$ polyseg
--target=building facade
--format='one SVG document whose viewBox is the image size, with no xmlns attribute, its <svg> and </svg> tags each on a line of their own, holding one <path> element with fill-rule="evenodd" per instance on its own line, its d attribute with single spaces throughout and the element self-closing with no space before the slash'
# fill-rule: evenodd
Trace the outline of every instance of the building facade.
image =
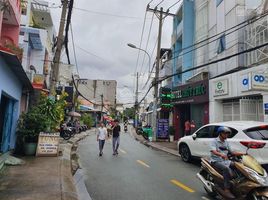
<svg viewBox="0 0 268 200">
<path fill-rule="evenodd" d="M 89 100 L 95 103 L 94 108 L 95 109 L 101 111 L 108 111 L 110 107 L 116 108 L 116 94 L 117 82 L 114 80 L 95 80 L 83 79 L 79 79 L 78 82 L 78 89 L 81 94 Z"/>
<path fill-rule="evenodd" d="M 21 49 L 18 46 L 20 17 L 21 9 L 19 0 L 10 0 L 8 1 L 1 1 L 0 6 L 7 8 L 0 12 L 0 83 L 0 152 L 3 153 L 15 148 L 16 138 L 16 128 L 18 119 L 21 112 L 27 111 L 29 94 L 32 88 L 31 84 L 28 78 L 21 65 L 22 53 Z"/>
<path fill-rule="evenodd" d="M 224 74 L 221 76 L 213 78 L 210 81 L 211 86 L 210 91 L 210 122 L 241 120 L 268 121 L 267 114 L 268 105 L 267 102 L 267 82 L 268 84 L 267 67 L 268 55 L 266 46 L 265 46 L 254 51 L 250 51 L 242 56 L 240 60 L 243 60 L 244 65 L 239 70 Z M 267 43 L 268 39 L 268 31 L 266 27 L 268 20 L 267 16 L 264 16 L 250 23 L 244 28 L 242 33 L 239 37 L 244 39 L 243 44 L 243 49 L 249 50 L 260 45 Z M 256 1 L 254 2 L 244 1 L 244 18 L 249 19 L 253 17 L 258 17 L 263 11 L 267 10 L 267 1 Z M 227 71 L 224 67 L 223 70 Z"/>
<path fill-rule="evenodd" d="M 51 63 L 53 59 L 54 51 L 55 35 L 55 31 L 49 8 L 48 2 L 44 1 L 35 1 L 29 0 L 22 3 L 22 16 L 20 34 L 19 43 L 21 48 L 23 48 L 23 56 L 22 63 L 25 70 L 27 74 L 32 82 L 35 89 L 45 89 L 49 88 L 50 83 L 51 71 Z"/>
</svg>

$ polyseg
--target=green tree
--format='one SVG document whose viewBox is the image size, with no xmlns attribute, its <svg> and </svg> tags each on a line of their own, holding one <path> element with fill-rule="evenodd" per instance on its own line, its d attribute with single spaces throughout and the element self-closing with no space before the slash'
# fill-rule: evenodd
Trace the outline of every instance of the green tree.
<svg viewBox="0 0 268 200">
<path fill-rule="evenodd" d="M 132 119 L 136 118 L 135 117 L 135 108 L 133 107 L 131 108 L 126 108 L 123 113 L 125 114 L 123 115 L 129 118 Z"/>
</svg>

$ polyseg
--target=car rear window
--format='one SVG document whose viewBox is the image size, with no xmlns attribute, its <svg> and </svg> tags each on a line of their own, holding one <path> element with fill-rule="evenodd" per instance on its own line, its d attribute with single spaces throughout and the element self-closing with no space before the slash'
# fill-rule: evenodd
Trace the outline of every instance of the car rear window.
<svg viewBox="0 0 268 200">
<path fill-rule="evenodd" d="M 232 132 L 228 135 L 228 138 L 231 138 L 235 136 L 238 132 L 236 129 L 229 127 L 227 128 L 230 128 Z M 215 137 L 219 137 L 217 136 L 219 135 L 217 131 L 219 130 L 217 129 L 221 126 L 215 126 L 213 131 L 213 135 L 214 139 Z"/>
<path fill-rule="evenodd" d="M 244 130 L 245 134 L 249 137 L 256 140 L 268 140 L 268 126 L 258 126 L 260 127 L 249 128 L 251 129 Z"/>
</svg>

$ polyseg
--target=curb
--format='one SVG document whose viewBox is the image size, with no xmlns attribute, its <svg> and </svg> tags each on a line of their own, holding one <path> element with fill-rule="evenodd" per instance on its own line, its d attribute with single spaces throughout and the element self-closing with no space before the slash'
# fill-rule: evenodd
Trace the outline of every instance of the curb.
<svg viewBox="0 0 268 200">
<path fill-rule="evenodd" d="M 72 138 L 66 143 L 60 143 L 60 148 L 64 149 L 62 150 L 63 154 L 60 158 L 60 172 L 61 192 L 61 200 L 76 200 L 80 199 L 78 197 L 77 190 L 75 186 L 73 175 L 72 159 L 74 154 L 73 153 L 77 148 L 77 143 L 89 135 L 87 132 L 83 132 L 85 133 L 81 133 L 78 135 L 74 135 L 76 136 Z"/>
</svg>

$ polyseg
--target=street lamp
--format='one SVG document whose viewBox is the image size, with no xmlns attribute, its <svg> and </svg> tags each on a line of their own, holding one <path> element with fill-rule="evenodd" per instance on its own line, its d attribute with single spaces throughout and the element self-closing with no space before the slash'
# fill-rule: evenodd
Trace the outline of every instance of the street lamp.
<svg viewBox="0 0 268 200">
<path fill-rule="evenodd" d="M 138 74 L 137 72 L 137 77 L 136 88 L 135 107 L 135 127 L 137 127 L 138 123 L 137 125 L 138 117 Z M 149 59 L 149 72 L 150 74 L 151 58 L 149 54 L 146 50 L 136 47 L 134 44 L 128 43 L 127 45 L 131 48 L 137 49 L 142 51 L 146 53 Z"/>
<path fill-rule="evenodd" d="M 150 73 L 151 59 L 150 55 L 149 54 L 146 50 L 136 47 L 134 44 L 130 43 L 129 43 L 126 45 L 132 48 L 140 50 L 147 54 L 147 55 L 149 59 L 149 73 Z"/>
</svg>

